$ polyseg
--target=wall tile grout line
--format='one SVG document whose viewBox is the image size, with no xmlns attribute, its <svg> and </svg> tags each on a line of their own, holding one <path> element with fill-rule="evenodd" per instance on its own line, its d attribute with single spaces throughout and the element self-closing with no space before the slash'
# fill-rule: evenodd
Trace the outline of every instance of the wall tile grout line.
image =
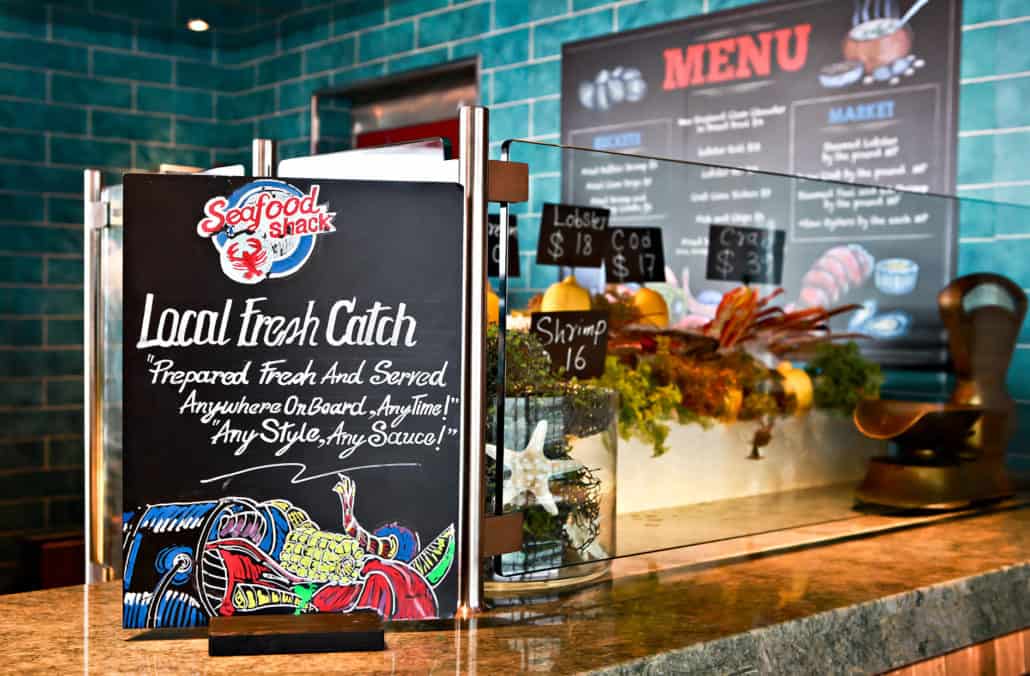
<svg viewBox="0 0 1030 676">
<path fill-rule="evenodd" d="M 983 83 L 1025 78 L 1030 76 L 1030 70 L 1023 70 L 1014 72 L 994 74 L 985 76 L 978 76 L 961 78 L 960 85 L 966 85 Z"/>
<path fill-rule="evenodd" d="M 962 29 L 964 32 L 980 30 L 989 28 L 1009 26 L 1030 21 L 1030 15 L 1006 18 L 963 25 Z"/>
</svg>

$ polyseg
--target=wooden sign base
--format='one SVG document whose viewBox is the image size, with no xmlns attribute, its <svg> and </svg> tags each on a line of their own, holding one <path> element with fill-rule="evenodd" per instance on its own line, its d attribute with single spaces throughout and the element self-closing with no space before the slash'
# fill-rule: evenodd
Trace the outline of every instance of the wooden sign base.
<svg viewBox="0 0 1030 676">
<path fill-rule="evenodd" d="M 337 613 L 307 613 L 299 615 L 274 615 L 219 617 L 212 617 L 209 628 L 209 656 L 220 656 L 305 653 L 385 650 L 383 621 L 375 611 L 359 611 L 347 614 Z"/>
</svg>

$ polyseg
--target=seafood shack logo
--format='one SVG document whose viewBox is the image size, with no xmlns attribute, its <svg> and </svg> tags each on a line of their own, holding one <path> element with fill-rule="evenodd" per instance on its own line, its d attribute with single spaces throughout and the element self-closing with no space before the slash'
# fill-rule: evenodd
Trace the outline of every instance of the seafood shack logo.
<svg viewBox="0 0 1030 676">
<path fill-rule="evenodd" d="M 311 185 L 307 193 L 290 184 L 279 180 L 263 179 L 246 184 L 228 196 L 219 196 L 209 199 L 204 206 L 204 217 L 197 224 L 197 235 L 210 239 L 218 252 L 222 270 L 231 280 L 244 284 L 256 284 L 268 278 L 286 277 L 299 270 L 313 253 L 318 236 L 337 231 L 333 222 L 336 213 L 328 211 L 328 204 L 318 204 L 319 185 Z"/>
</svg>

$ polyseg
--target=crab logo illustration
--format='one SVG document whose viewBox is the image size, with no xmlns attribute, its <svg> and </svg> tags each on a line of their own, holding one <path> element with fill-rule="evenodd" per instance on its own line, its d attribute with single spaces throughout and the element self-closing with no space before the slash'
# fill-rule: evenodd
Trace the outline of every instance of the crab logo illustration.
<svg viewBox="0 0 1030 676">
<path fill-rule="evenodd" d="M 262 240 L 256 237 L 247 237 L 246 242 L 247 249 L 241 252 L 239 250 L 239 241 L 233 241 L 224 250 L 222 260 L 223 268 L 228 262 L 233 270 L 243 272 L 244 280 L 260 278 L 267 274 L 271 262 Z"/>
<path fill-rule="evenodd" d="M 286 277 L 300 269 L 314 250 L 317 236 L 335 232 L 334 218 L 336 214 L 328 210 L 328 205 L 318 203 L 319 185 L 311 185 L 307 193 L 288 183 L 272 179 L 261 179 L 244 185 L 227 197 L 218 196 L 206 201 L 203 217 L 197 224 L 197 235 L 210 239 L 218 252 L 222 270 L 231 280 L 244 284 L 256 284 L 268 278 Z"/>
</svg>

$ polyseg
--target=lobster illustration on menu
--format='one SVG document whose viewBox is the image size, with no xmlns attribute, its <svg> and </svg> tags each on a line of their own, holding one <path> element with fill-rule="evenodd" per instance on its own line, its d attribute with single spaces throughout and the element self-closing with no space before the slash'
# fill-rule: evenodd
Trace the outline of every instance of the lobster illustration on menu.
<svg viewBox="0 0 1030 676">
<path fill-rule="evenodd" d="M 197 235 L 210 239 L 218 252 L 222 270 L 231 280 L 244 284 L 256 284 L 268 278 L 277 278 L 291 275 L 302 267 L 313 251 L 317 237 L 336 231 L 334 220 L 336 213 L 329 211 L 328 204 L 318 204 L 319 185 L 312 185 L 306 193 L 284 181 L 263 178 L 242 186 L 227 197 L 219 195 L 208 200 L 204 207 L 204 216 L 197 224 Z"/>
</svg>

